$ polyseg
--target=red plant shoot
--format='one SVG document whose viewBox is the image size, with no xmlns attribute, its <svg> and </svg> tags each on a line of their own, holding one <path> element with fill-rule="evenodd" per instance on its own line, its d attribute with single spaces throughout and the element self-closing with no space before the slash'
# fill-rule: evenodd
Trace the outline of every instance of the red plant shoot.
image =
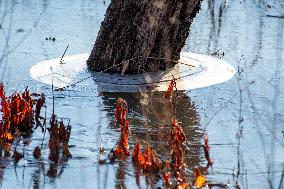
<svg viewBox="0 0 284 189">
<path fill-rule="evenodd" d="M 172 170 L 177 184 L 180 188 L 187 187 L 185 169 L 185 164 L 184 160 L 185 152 L 185 143 L 186 139 L 185 134 L 182 128 L 176 119 L 173 119 L 172 121 L 172 125 L 170 133 L 170 141 L 172 150 L 171 155 L 172 153 Z"/>
<path fill-rule="evenodd" d="M 202 145 L 203 149 L 204 149 L 205 157 L 207 161 L 207 165 L 208 167 L 213 165 L 213 162 L 210 157 L 210 153 L 208 152 L 210 152 L 210 148 L 209 143 L 208 136 L 209 135 L 205 134 L 204 139 L 204 145 Z"/>
<path fill-rule="evenodd" d="M 197 168 L 195 168 L 194 171 L 196 178 L 196 180 L 194 182 L 194 186 L 199 189 L 203 187 L 205 185 L 206 179 L 201 173 L 199 169 Z"/>
<path fill-rule="evenodd" d="M 163 179 L 166 186 L 171 186 L 172 184 L 171 179 L 171 175 L 169 171 L 167 171 L 163 173 Z"/>
<path fill-rule="evenodd" d="M 183 130 L 176 119 L 173 119 L 172 121 L 171 136 L 171 141 L 175 143 L 181 144 L 183 145 L 186 140 L 185 134 Z"/>
<path fill-rule="evenodd" d="M 132 152 L 132 161 L 137 165 L 141 167 L 143 167 L 145 163 L 145 159 L 141 151 L 141 145 L 138 143 L 137 143 L 134 148 Z"/>
<path fill-rule="evenodd" d="M 115 118 L 114 123 L 116 126 L 118 122 L 119 125 L 125 125 L 126 123 L 126 118 L 127 120 L 126 116 L 128 112 L 127 104 L 126 101 L 121 98 L 118 98 L 115 104 L 116 108 L 115 113 Z"/>
<path fill-rule="evenodd" d="M 172 97 L 174 86 L 176 89 L 176 80 L 174 77 L 171 81 L 171 83 L 169 85 L 167 90 L 164 95 L 165 98 L 171 98 Z"/>
<path fill-rule="evenodd" d="M 128 138 L 129 136 L 129 122 L 127 121 L 126 120 L 124 125 L 120 125 L 121 129 L 121 134 L 120 139 L 115 149 L 114 150 L 115 155 L 118 156 L 128 156 L 129 154 Z"/>
<path fill-rule="evenodd" d="M 161 167 L 161 162 L 159 158 L 156 155 L 156 153 L 152 147 L 148 145 L 146 145 L 144 152 L 144 156 L 141 151 L 141 146 L 138 142 L 134 148 L 132 154 L 132 159 L 135 165 L 139 167 L 145 171 L 152 172 L 159 172 L 162 166 Z"/>
</svg>

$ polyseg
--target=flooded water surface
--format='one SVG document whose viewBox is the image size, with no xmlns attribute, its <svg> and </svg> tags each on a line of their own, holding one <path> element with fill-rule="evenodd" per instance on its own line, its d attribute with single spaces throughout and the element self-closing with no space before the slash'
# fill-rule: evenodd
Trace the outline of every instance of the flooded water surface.
<svg viewBox="0 0 284 189">
<path fill-rule="evenodd" d="M 66 90 L 54 92 L 55 98 L 55 114 L 72 125 L 71 136 L 69 143 L 72 159 L 67 160 L 61 159 L 56 163 L 49 160 L 48 137 L 43 135 L 40 129 L 35 131 L 30 137 L 22 139 L 17 145 L 12 145 L 25 156 L 17 164 L 10 158 L 3 155 L 0 160 L 0 178 L 1 188 L 122 188 L 164 188 L 163 181 L 152 175 L 141 174 L 133 167 L 131 158 L 111 163 L 100 164 L 100 160 L 105 159 L 120 137 L 120 129 L 114 126 L 115 101 L 119 96 L 128 102 L 131 137 L 129 141 L 131 147 L 137 142 L 151 144 L 161 158 L 170 159 L 171 153 L 168 141 L 171 121 L 174 117 L 180 121 L 187 138 L 185 161 L 187 167 L 186 172 L 191 183 L 194 179 L 193 167 L 199 167 L 209 182 L 216 183 L 215 189 L 225 185 L 229 188 L 283 188 L 284 152 L 284 69 L 282 65 L 284 60 L 284 18 L 284 2 L 280 0 L 203 0 L 201 9 L 194 20 L 186 45 L 183 50 L 220 57 L 230 63 L 237 71 L 234 78 L 224 83 L 189 91 L 181 91 L 173 97 L 172 101 L 168 101 L 163 98 L 164 92 L 122 93 L 103 93 L 98 90 L 98 85 L 92 77 Z M 87 0 L 78 1 L 62 0 L 0 1 L 0 80 L 4 83 L 7 94 L 24 90 L 27 85 L 33 91 L 46 93 L 47 102 L 47 119 L 52 115 L 52 87 L 34 80 L 30 77 L 30 67 L 41 61 L 61 57 L 67 45 L 70 45 L 65 56 L 89 52 L 92 48 L 109 1 Z M 206 169 L 207 162 L 202 147 L 204 133 L 208 134 L 211 150 L 210 156 L 214 162 L 212 167 Z M 38 160 L 33 159 L 33 150 L 39 144 L 42 148 L 42 158 Z M 88 77 L 89 73 L 80 73 L 78 79 Z M 104 154 L 99 154 L 102 147 L 106 150 Z"/>
</svg>

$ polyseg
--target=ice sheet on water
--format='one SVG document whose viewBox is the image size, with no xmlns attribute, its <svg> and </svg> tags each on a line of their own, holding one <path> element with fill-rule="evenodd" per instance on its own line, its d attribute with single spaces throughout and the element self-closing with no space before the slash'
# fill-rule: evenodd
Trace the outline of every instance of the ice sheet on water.
<svg viewBox="0 0 284 189">
<path fill-rule="evenodd" d="M 130 75 L 120 76 L 120 74 L 97 73 L 93 73 L 91 77 L 89 72 L 86 71 L 86 66 L 85 62 L 88 57 L 87 53 L 69 56 L 64 58 L 64 62 L 60 64 L 60 59 L 53 59 L 40 62 L 33 66 L 30 71 L 31 77 L 36 80 L 51 85 L 52 83 L 56 87 L 66 87 L 81 80 L 83 78 L 81 73 L 79 80 L 77 76 L 82 70 L 86 78 L 91 78 L 96 82 L 100 90 L 104 92 L 132 92 L 149 89 L 161 91 L 166 91 L 170 82 L 174 77 L 177 81 L 177 90 L 187 90 L 199 88 L 221 83 L 230 79 L 234 76 L 235 72 L 234 68 L 224 60 L 207 55 L 185 52 L 181 54 L 180 64 L 178 64 L 173 68 L 163 71 L 155 73 L 149 73 L 134 75 Z"/>
</svg>

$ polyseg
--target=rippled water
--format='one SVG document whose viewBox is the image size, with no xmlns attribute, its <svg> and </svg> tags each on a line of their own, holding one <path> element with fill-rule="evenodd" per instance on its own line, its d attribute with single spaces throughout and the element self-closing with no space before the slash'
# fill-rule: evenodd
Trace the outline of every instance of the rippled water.
<svg viewBox="0 0 284 189">
<path fill-rule="evenodd" d="M 170 103 L 163 100 L 162 93 L 99 93 L 95 82 L 90 79 L 63 92 L 56 92 L 55 111 L 59 117 L 70 118 L 72 127 L 70 150 L 73 156 L 71 160 L 55 165 L 48 161 L 47 138 L 44 138 L 43 157 L 41 161 L 35 161 L 32 155 L 33 148 L 42 143 L 43 135 L 39 130 L 18 145 L 17 150 L 25 153 L 25 158 L 15 165 L 11 159 L 1 157 L 0 180 L 2 188 L 139 188 L 130 159 L 112 164 L 98 165 L 99 148 L 102 144 L 108 153 L 118 140 L 120 131 L 112 126 L 115 99 L 120 96 L 126 99 L 131 109 L 130 113 L 132 137 L 130 141 L 132 145 L 136 140 L 150 142 L 162 156 L 169 157 L 170 152 L 166 142 L 168 126 L 172 117 L 176 117 L 181 121 L 189 142 L 186 161 L 190 168 L 189 175 L 193 166 L 206 167 L 206 161 L 201 146 L 204 132 L 208 133 L 211 146 L 211 156 L 214 161 L 213 167 L 206 174 L 207 179 L 213 182 L 228 183 L 232 189 L 238 182 L 242 188 L 269 188 L 269 177 L 274 188 L 278 187 L 284 162 L 283 108 L 284 98 L 282 85 L 284 77 L 282 63 L 284 59 L 284 19 L 266 16 L 284 14 L 284 2 L 280 0 L 247 0 L 204 0 L 200 12 L 194 20 L 187 43 L 183 50 L 211 54 L 219 50 L 225 54 L 223 58 L 232 64 L 238 71 L 237 75 L 231 80 L 222 84 L 181 93 Z M 66 55 L 90 52 L 94 42 L 108 2 L 87 0 L 83 1 L 53 1 L 49 0 L 33 1 L 0 1 L 0 78 L 5 84 L 8 93 L 29 86 L 32 91 L 38 91 L 46 93 L 48 100 L 47 115 L 51 115 L 51 87 L 32 80 L 29 74 L 30 68 L 39 61 L 60 57 L 67 45 L 70 45 Z M 155 188 L 161 186 L 161 180 L 140 176 L 140 188 Z M 54 37 L 55 41 L 45 40 Z"/>
</svg>

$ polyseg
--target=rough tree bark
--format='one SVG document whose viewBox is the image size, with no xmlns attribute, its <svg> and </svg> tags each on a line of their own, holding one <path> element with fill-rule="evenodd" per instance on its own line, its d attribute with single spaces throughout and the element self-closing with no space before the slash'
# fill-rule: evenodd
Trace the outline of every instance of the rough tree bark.
<svg viewBox="0 0 284 189">
<path fill-rule="evenodd" d="M 200 8 L 200 0 L 112 0 L 107 10 L 104 21 L 103 21 L 93 49 L 87 61 L 88 67 L 94 71 L 116 72 L 118 73 L 122 72 L 122 65 L 106 70 L 114 65 L 133 58 L 137 61 L 130 61 L 125 73 L 135 73 L 151 72 L 165 69 L 174 66 L 174 62 L 163 60 L 146 59 L 146 57 L 151 57 L 164 58 L 177 61 L 180 55 L 181 50 L 184 45 L 189 33 L 189 28 L 193 19 Z"/>
</svg>

